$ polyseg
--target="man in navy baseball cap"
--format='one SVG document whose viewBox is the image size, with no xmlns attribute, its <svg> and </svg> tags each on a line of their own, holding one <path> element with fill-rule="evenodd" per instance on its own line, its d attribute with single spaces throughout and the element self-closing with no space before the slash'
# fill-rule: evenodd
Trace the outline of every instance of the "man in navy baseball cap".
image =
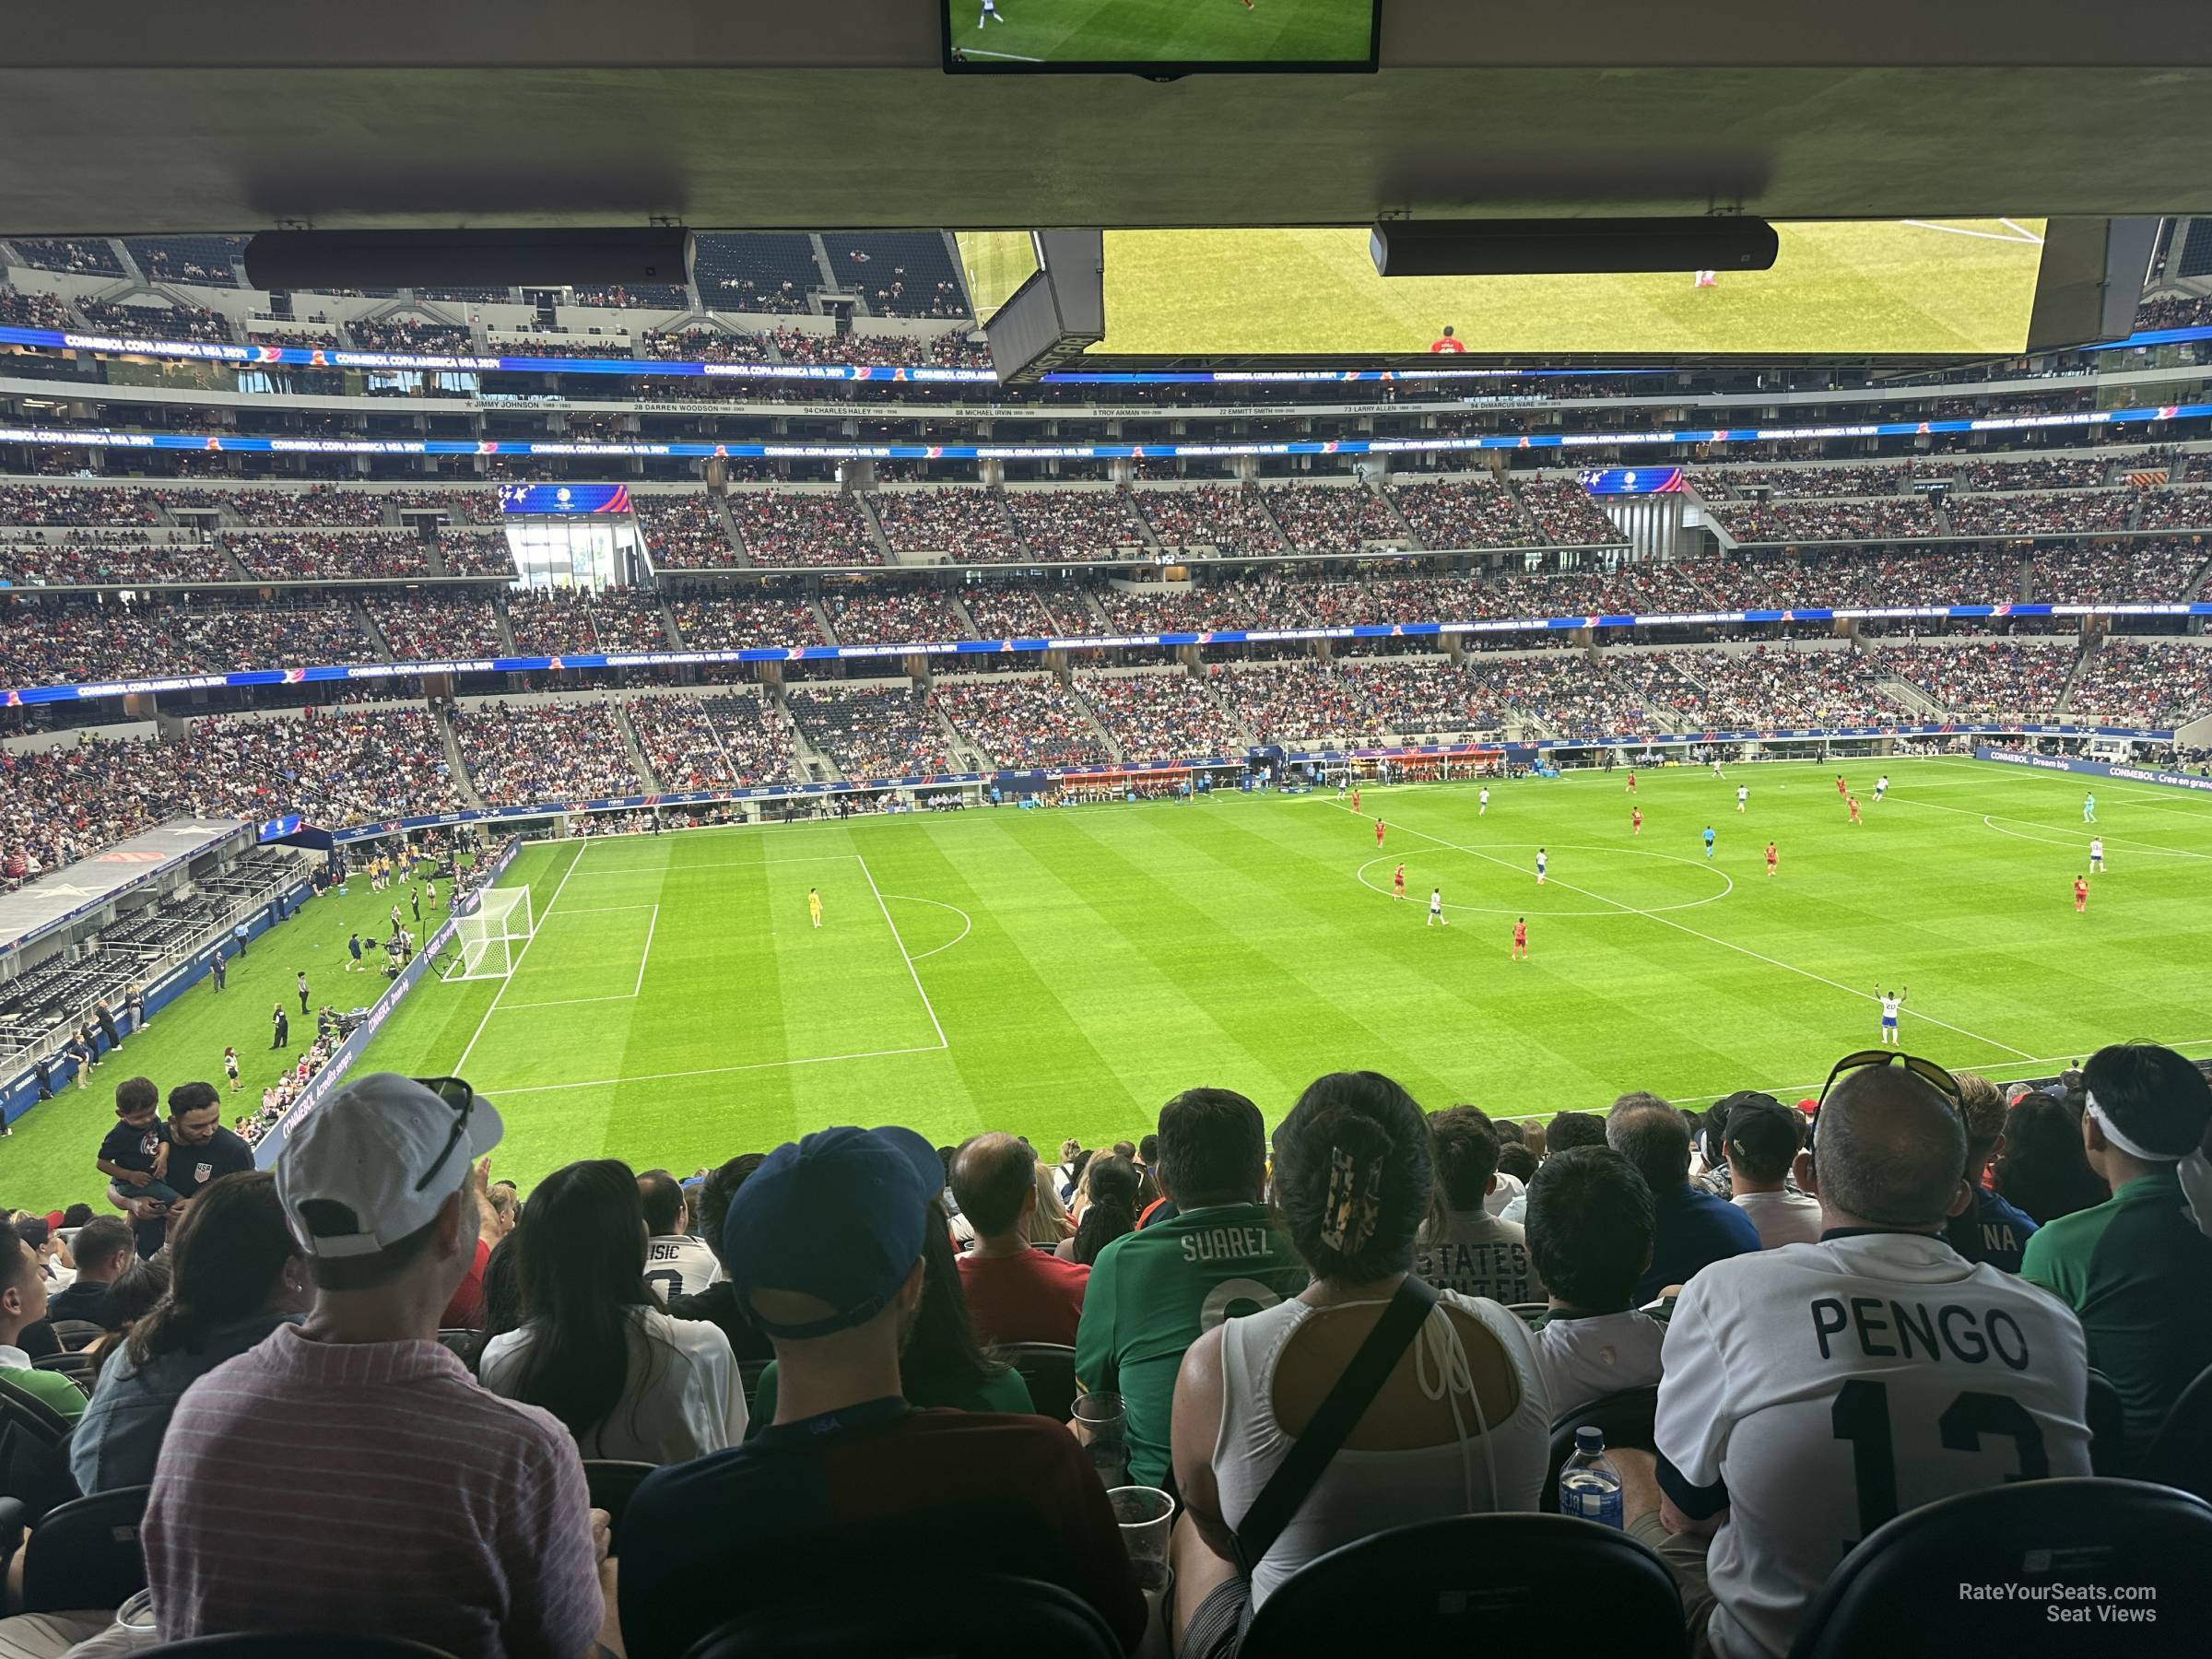
<svg viewBox="0 0 2212 1659">
<path fill-rule="evenodd" d="M 898 1300 L 918 1308 L 928 1203 L 943 1188 L 943 1166 L 929 1142 L 905 1128 L 831 1127 L 776 1148 L 733 1197 L 724 1223 L 723 1250 L 739 1303 L 770 1337 L 798 1341 L 826 1337 L 869 1323 Z"/>
<path fill-rule="evenodd" d="M 998 1570 L 1056 1582 L 1089 1602 L 1132 1650 L 1144 1631 L 1146 1608 L 1103 1487 L 1085 1453 L 1063 1425 L 1042 1417 L 914 1408 L 903 1394 L 900 1353 L 924 1301 L 928 1229 L 947 1226 L 939 1206 L 944 1167 L 930 1144 L 908 1129 L 830 1127 L 778 1148 L 743 1182 L 727 1208 L 719 1248 L 738 1305 L 771 1339 L 779 1372 L 774 1416 L 737 1448 L 656 1470 L 639 1486 L 624 1513 L 620 1623 L 629 1659 L 677 1659 L 724 1621 L 771 1599 L 847 1582 L 853 1570 L 919 1573 L 971 1565 L 984 1550 Z M 927 1294 L 960 1296 L 957 1274 Z"/>
</svg>

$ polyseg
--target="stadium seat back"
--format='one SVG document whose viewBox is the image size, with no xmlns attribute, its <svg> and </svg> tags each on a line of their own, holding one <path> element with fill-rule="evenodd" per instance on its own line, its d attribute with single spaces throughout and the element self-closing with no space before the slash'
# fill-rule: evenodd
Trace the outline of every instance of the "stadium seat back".
<svg viewBox="0 0 2212 1659">
<path fill-rule="evenodd" d="M 447 1650 L 400 1638 L 344 1632 L 293 1631 L 289 1632 L 241 1632 L 195 1638 L 137 1651 L 141 1659 L 296 1659 L 312 1654 L 316 1659 L 455 1659 Z"/>
<path fill-rule="evenodd" d="M 2181 1488 L 2212 1501 L 2212 1367 L 2199 1373 L 2174 1402 L 2145 1457 L 2139 1473 L 2141 1477 Z"/>
<path fill-rule="evenodd" d="M 618 1553 L 623 1514 L 639 1484 L 656 1468 L 653 1464 L 637 1461 L 585 1458 L 582 1465 L 586 1477 L 590 1506 L 606 1511 L 610 1518 L 610 1553 Z"/>
<path fill-rule="evenodd" d="M 793 1603 L 827 1606 L 878 1601 L 872 1573 L 918 1582 L 971 1577 L 980 1554 L 986 1551 L 995 1571 L 1011 1578 L 1056 1583 L 1065 1571 L 1065 1553 L 1033 1505 L 1019 1501 L 966 1500 L 820 1527 L 797 1527 L 749 1550 L 741 1573 L 678 1583 L 665 1589 L 662 1616 L 681 1629 L 714 1630 Z M 892 1606 L 888 1613 L 895 1621 L 906 1610 Z M 872 1652 L 865 1642 L 845 1651 Z M 838 1651 L 833 1644 L 808 1652 Z"/>
<path fill-rule="evenodd" d="M 151 1488 L 141 1486 L 108 1490 L 70 1500 L 49 1511 L 34 1528 L 24 1559 L 23 1611 L 29 1613 L 114 1608 L 147 1585 L 147 1574 L 139 1542 L 139 1529 Z"/>
<path fill-rule="evenodd" d="M 1626 1534 L 1588 1521 L 1554 1515 L 1513 1513 L 1474 1515 L 1419 1523 L 1386 1531 L 1331 1551 L 1295 1573 L 1258 1609 L 1239 1651 L 1240 1659 L 1300 1659 L 1315 1653 L 1371 1652 L 1383 1631 L 1392 1653 L 1530 1653 L 1550 1651 L 1569 1629 L 1577 1647 L 1592 1653 L 1664 1659 L 1688 1653 L 1679 1589 L 1658 1555 Z"/>
<path fill-rule="evenodd" d="M 0 1495 L 20 1501 L 28 1519 L 36 1523 L 47 1511 L 80 1495 L 67 1464 L 66 1444 L 72 1424 L 38 1397 L 0 1379 Z"/>
<path fill-rule="evenodd" d="M 2012 1483 L 1940 1500 L 1890 1519 L 1852 1550 L 1810 1608 L 1789 1659 L 1856 1659 L 1874 1652 L 1888 1659 L 1951 1659 L 1962 1653 L 2026 1653 L 2057 1656 L 2125 1653 L 2132 1659 L 2202 1654 L 2212 1611 L 2212 1583 L 2203 1567 L 2212 1557 L 2212 1504 L 2182 1491 L 2144 1482 L 2087 1477 Z M 2155 1591 L 2155 1600 L 2091 1600 L 2141 1588 Z M 1961 1594 L 1961 1585 L 1992 1587 L 1989 1600 Z M 2053 1621 L 2054 1606 L 2084 1617 Z"/>
<path fill-rule="evenodd" d="M 102 1327 L 94 1321 L 65 1319 L 53 1322 L 52 1328 L 56 1338 L 64 1349 L 74 1352 L 80 1349 L 102 1335 Z"/>
<path fill-rule="evenodd" d="M 2104 1477 L 2122 1477 L 2130 1473 L 2126 1453 L 2124 1406 L 2115 1385 L 2101 1372 L 2092 1368 L 2088 1371 L 2084 1417 L 2090 1432 L 2090 1456 L 2093 1474 Z"/>
<path fill-rule="evenodd" d="M 66 1351 L 54 1355 L 43 1356 L 33 1361 L 34 1369 L 53 1371 L 68 1377 L 88 1394 L 94 1384 L 100 1356 L 77 1351 Z"/>
<path fill-rule="evenodd" d="M 1629 1447 L 1655 1451 L 1656 1386 L 1644 1386 L 1603 1395 L 1557 1418 L 1552 1425 L 1547 1474 L 1538 1502 L 1546 1513 L 1557 1513 L 1558 1480 L 1565 1464 L 1574 1452 L 1577 1429 L 1591 1425 L 1601 1430 L 1607 1448 Z"/>
<path fill-rule="evenodd" d="M 1094 1608 L 1057 1584 L 998 1573 L 950 1572 L 870 1580 L 857 1576 L 753 1611 L 724 1624 L 690 1649 L 686 1659 L 841 1659 L 864 1653 L 875 1659 L 997 1659 L 1010 1653 L 1051 1653 L 1054 1659 L 1122 1659 L 1121 1644 Z"/>
<path fill-rule="evenodd" d="M 1035 1413 L 1065 1422 L 1070 1418 L 1077 1391 L 1073 1347 L 1044 1343 L 1017 1343 L 999 1346 L 998 1354 L 1015 1368 L 1028 1386 Z"/>
<path fill-rule="evenodd" d="M 740 1361 L 738 1368 L 740 1382 L 744 1396 L 750 1403 L 757 1395 L 760 1378 L 770 1364 L 773 1363 L 772 1358 L 760 1359 Z"/>
</svg>

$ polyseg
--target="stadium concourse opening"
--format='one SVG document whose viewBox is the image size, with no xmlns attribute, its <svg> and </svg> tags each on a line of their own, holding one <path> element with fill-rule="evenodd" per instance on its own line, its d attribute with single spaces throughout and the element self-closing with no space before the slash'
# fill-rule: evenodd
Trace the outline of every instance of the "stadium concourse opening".
<svg viewBox="0 0 2212 1659">
<path fill-rule="evenodd" d="M 240 1636 L 469 1654 L 1012 1651 L 1264 1658 L 1364 1639 L 1665 1653 L 1860 1654 L 1901 1628 L 2022 1654 L 2194 1652 L 2207 1616 L 2212 929 L 2212 220 L 2089 221 L 2072 171 L 2052 204 L 1963 189 L 1938 218 L 1845 220 L 1801 193 L 1715 193 L 1779 226 L 1774 271 L 1382 280 L 1347 218 L 1304 227 L 1254 180 L 1253 223 L 1197 229 L 978 211 L 958 233 L 933 202 L 889 229 L 698 229 L 688 269 L 557 284 L 427 270 L 410 284 L 256 289 L 241 250 L 265 208 L 184 232 L 58 202 L 0 238 L 0 1652 Z M 946 13 L 977 111 L 1025 109 L 1024 63 L 1293 56 L 1392 77 L 1304 81 L 1316 193 L 1339 125 L 1407 88 L 1365 4 L 971 5 Z M 992 329 L 1043 284 L 1060 324 L 1011 385 Z M 397 196 L 442 124 L 378 119 Z M 823 147 L 879 131 L 880 110 L 821 97 Z M 2124 114 L 2195 119 L 2138 75 Z M 1641 69 L 1612 77 L 1591 123 L 1651 94 Z M 1049 83 L 1071 113 L 1115 97 L 1074 76 Z M 196 166 L 221 135 L 194 120 L 169 164 Z M 118 77 L 84 146 L 136 108 Z"/>
</svg>

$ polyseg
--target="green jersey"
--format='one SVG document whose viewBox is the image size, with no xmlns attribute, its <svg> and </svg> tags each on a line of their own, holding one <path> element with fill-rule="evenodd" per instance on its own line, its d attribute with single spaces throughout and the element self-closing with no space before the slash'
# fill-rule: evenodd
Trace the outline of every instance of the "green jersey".
<svg viewBox="0 0 2212 1659">
<path fill-rule="evenodd" d="M 1184 1213 L 1112 1241 L 1099 1253 L 1087 1287 L 1077 1342 L 1077 1375 L 1085 1390 L 1117 1389 L 1123 1396 L 1127 1426 L 1130 1479 L 1137 1484 L 1162 1485 L 1170 1468 L 1171 1396 L 1183 1353 L 1199 1335 L 1231 1317 L 1271 1306 L 1305 1290 L 1311 1277 L 1278 1221 L 1264 1205 L 1215 1206 Z"/>
<path fill-rule="evenodd" d="M 2124 1405 L 2128 1446 L 2136 1453 L 2147 1447 L 2179 1393 L 2212 1361 L 2212 1244 L 2189 1215 L 2176 1166 L 2124 1183 L 2108 1202 L 2042 1225 L 2029 1240 L 2022 1258 L 2021 1276 L 2053 1291 L 2075 1310 L 2087 1335 L 2089 1364 L 2111 1378 Z"/>
<path fill-rule="evenodd" d="M 73 1421 L 82 1416 L 87 1405 L 87 1397 L 75 1382 L 59 1371 L 7 1367 L 0 1369 L 0 1379 L 35 1396 L 55 1412 Z"/>
</svg>

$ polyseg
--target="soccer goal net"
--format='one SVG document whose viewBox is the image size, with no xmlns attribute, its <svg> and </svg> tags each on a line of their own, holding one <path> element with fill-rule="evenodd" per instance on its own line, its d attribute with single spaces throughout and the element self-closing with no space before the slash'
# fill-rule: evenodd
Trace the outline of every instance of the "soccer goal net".
<svg viewBox="0 0 2212 1659">
<path fill-rule="evenodd" d="M 456 918 L 457 958 L 443 977 L 452 980 L 475 980 L 508 977 L 523 947 L 534 933 L 534 920 L 528 886 L 482 891 L 470 910 Z"/>
</svg>

